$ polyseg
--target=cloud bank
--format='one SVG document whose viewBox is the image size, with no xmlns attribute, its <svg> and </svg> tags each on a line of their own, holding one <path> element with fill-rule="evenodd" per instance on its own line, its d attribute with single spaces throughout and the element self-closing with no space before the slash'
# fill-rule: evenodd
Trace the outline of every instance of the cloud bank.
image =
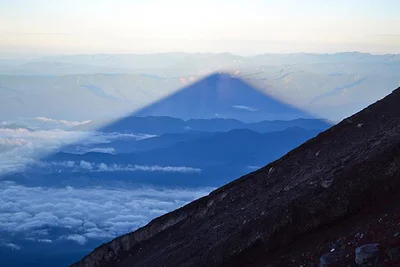
<svg viewBox="0 0 400 267">
<path fill-rule="evenodd" d="M 0 243 L 0 247 L 4 247 L 12 250 L 20 250 L 21 248 L 21 247 L 13 243 Z"/>
<path fill-rule="evenodd" d="M 37 161 L 41 156 L 59 151 L 61 148 L 79 141 L 79 146 L 88 146 L 101 143 L 106 144 L 116 140 L 142 140 L 146 138 L 152 137 L 155 135 L 137 134 L 126 134 L 112 133 L 90 132 L 67 131 L 61 130 L 41 130 L 32 132 L 25 129 L 0 129 L 0 175 L 8 172 L 23 171 L 27 164 L 31 164 Z M 104 149 L 101 152 L 112 152 L 112 148 Z"/>
<path fill-rule="evenodd" d="M 240 105 L 236 105 L 232 107 L 234 108 L 244 110 L 254 112 L 259 110 L 257 109 L 252 107 Z"/>
<path fill-rule="evenodd" d="M 63 125 L 67 127 L 72 127 L 84 124 L 90 122 L 90 120 L 80 122 L 78 121 L 59 120 L 58 120 L 46 117 L 35 117 L 35 119 L 41 122 L 50 123 L 59 124 Z"/>
<path fill-rule="evenodd" d="M 140 171 L 145 172 L 157 172 L 180 173 L 184 173 L 188 174 L 195 173 L 201 173 L 202 170 L 199 168 L 184 166 L 170 166 L 148 165 L 138 165 L 130 164 L 126 165 L 120 164 L 113 164 L 99 163 L 89 162 L 82 160 L 81 161 L 41 162 L 34 162 L 30 165 L 44 168 L 47 173 L 56 172 L 97 172 L 136 172 Z"/>
<path fill-rule="evenodd" d="M 62 188 L 26 187 L 12 182 L 0 182 L 0 236 L 23 236 L 27 239 L 34 240 L 38 242 L 48 243 L 68 240 L 82 245 L 91 240 L 106 240 L 134 230 L 144 225 L 152 219 L 166 213 L 207 194 L 212 190 L 211 188 L 195 189 L 168 189 L 146 188 L 134 188 L 128 189 L 95 187 L 89 188 L 74 188 L 69 186 Z M 14 249 L 21 248 L 14 240 L 5 240 L 1 245 Z M 62 231 L 53 229 L 65 229 Z"/>
</svg>

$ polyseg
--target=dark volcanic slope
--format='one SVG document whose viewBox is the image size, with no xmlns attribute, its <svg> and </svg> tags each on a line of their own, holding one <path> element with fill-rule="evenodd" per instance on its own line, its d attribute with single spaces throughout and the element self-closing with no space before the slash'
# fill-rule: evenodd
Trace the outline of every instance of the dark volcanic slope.
<svg viewBox="0 0 400 267">
<path fill-rule="evenodd" d="M 390 95 L 317 136 L 278 160 L 257 171 L 247 175 L 213 192 L 208 196 L 193 202 L 175 211 L 154 220 L 144 227 L 101 246 L 74 266 L 252 266 L 264 266 L 268 264 L 286 266 L 271 260 L 277 253 L 283 256 L 289 243 L 294 244 L 306 235 L 310 236 L 328 226 L 339 225 L 344 221 L 355 217 L 368 207 L 384 201 L 397 205 L 396 201 L 387 201 L 400 192 L 400 87 Z"/>
</svg>

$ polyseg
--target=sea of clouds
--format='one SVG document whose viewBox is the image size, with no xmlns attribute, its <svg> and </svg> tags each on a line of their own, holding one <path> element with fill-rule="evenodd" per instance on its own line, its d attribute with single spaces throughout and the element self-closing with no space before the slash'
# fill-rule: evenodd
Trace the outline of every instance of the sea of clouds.
<svg viewBox="0 0 400 267">
<path fill-rule="evenodd" d="M 158 188 L 144 185 L 133 187 L 113 187 L 102 185 L 95 187 L 77 187 L 65 186 L 56 188 L 43 186 L 28 186 L 12 181 L 11 176 L 3 175 L 12 172 L 23 172 L 28 166 L 36 165 L 56 171 L 63 170 L 74 172 L 104 172 L 114 176 L 116 171 L 133 172 L 160 172 L 192 174 L 201 172 L 201 169 L 184 166 L 135 165 L 110 164 L 81 161 L 46 162 L 40 161 L 40 157 L 59 151 L 64 147 L 76 142 L 83 146 L 101 143 L 109 143 L 115 140 L 125 139 L 139 140 L 151 137 L 150 135 L 68 131 L 60 129 L 34 130 L 24 129 L 0 129 L 0 248 L 14 250 L 23 250 L 27 244 L 20 240 L 53 245 L 57 242 L 73 242 L 78 246 L 98 241 L 100 243 L 136 229 L 146 224 L 152 219 L 181 206 L 210 192 L 212 188 Z M 105 154 L 113 151 L 105 149 Z"/>
<path fill-rule="evenodd" d="M 80 245 L 84 245 L 90 240 L 100 240 L 109 239 L 134 230 L 144 225 L 152 219 L 179 207 L 210 192 L 212 188 L 193 189 L 149 188 L 144 187 L 127 189 L 121 188 L 104 188 L 100 187 L 82 188 L 75 188 L 68 186 L 64 188 L 29 187 L 3 180 L 0 184 L 0 236 L 22 236 L 27 240 L 32 240 L 49 243 L 67 240 L 73 241 Z M 2 245 L 12 249 L 22 249 L 21 245 L 12 240 L 3 240 Z M 58 236 L 53 234 L 51 229 L 60 229 L 67 229 L 68 234 L 63 233 Z"/>
</svg>

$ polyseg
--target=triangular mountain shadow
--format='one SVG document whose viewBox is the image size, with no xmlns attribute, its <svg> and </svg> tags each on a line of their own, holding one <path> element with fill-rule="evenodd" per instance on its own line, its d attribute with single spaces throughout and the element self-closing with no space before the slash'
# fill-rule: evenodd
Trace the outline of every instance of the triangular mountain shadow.
<svg viewBox="0 0 400 267">
<path fill-rule="evenodd" d="M 102 121 L 95 121 L 76 127 L 75 130 L 96 130 L 102 132 L 118 132 L 127 129 L 137 128 L 138 132 L 149 128 L 157 134 L 157 129 L 164 130 L 170 128 L 175 129 L 180 127 L 184 128 L 187 126 L 184 121 L 188 120 L 205 119 L 224 119 L 223 123 L 251 123 L 265 121 L 286 121 L 300 119 L 313 119 L 328 127 L 331 123 L 320 119 L 304 111 L 289 104 L 283 102 L 253 86 L 245 81 L 228 73 L 214 73 L 166 97 L 116 120 Z M 217 124 L 222 122 L 221 120 L 213 122 L 209 120 L 209 123 Z M 145 127 L 137 127 L 141 125 Z"/>
<path fill-rule="evenodd" d="M 133 116 L 166 116 L 178 118 L 185 120 L 191 119 L 218 118 L 232 118 L 240 120 L 244 122 L 252 122 L 264 120 L 289 120 L 299 118 L 313 118 L 310 114 L 284 103 L 261 91 L 252 86 L 241 79 L 225 73 L 215 73 L 173 94 L 134 113 Z"/>
<path fill-rule="evenodd" d="M 293 127 L 302 127 L 306 130 L 321 130 L 329 127 L 330 123 L 316 119 L 311 115 L 299 109 L 282 102 L 254 87 L 241 79 L 225 73 L 217 73 L 206 77 L 195 83 L 186 87 L 171 95 L 119 119 L 100 124 L 92 122 L 77 127 L 73 130 L 95 130 L 101 132 L 140 133 L 154 135 L 162 135 L 166 133 L 211 132 L 224 132 L 236 129 L 250 129 L 259 133 L 264 133 L 283 130 Z M 40 160 L 51 161 L 58 151 L 71 151 L 70 148 L 78 147 L 86 140 L 76 140 L 76 142 L 62 147 L 55 153 L 42 156 Z M 191 138 L 186 136 L 179 136 L 179 138 Z M 240 132 L 234 132 L 239 136 Z M 216 119 L 214 120 L 203 120 L 205 119 Z"/>
</svg>

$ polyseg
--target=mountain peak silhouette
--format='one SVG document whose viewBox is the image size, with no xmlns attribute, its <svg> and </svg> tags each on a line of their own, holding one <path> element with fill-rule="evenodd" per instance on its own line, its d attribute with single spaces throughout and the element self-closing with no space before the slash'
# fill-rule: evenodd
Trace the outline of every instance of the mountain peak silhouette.
<svg viewBox="0 0 400 267">
<path fill-rule="evenodd" d="M 140 110 L 135 112 L 134 116 L 168 116 L 186 120 L 200 118 L 234 118 L 242 121 L 249 122 L 264 120 L 289 120 L 299 118 L 311 118 L 312 116 L 298 109 L 280 101 L 250 85 L 241 79 L 226 73 L 214 73 L 195 83 L 190 85 L 167 97 Z"/>
</svg>

